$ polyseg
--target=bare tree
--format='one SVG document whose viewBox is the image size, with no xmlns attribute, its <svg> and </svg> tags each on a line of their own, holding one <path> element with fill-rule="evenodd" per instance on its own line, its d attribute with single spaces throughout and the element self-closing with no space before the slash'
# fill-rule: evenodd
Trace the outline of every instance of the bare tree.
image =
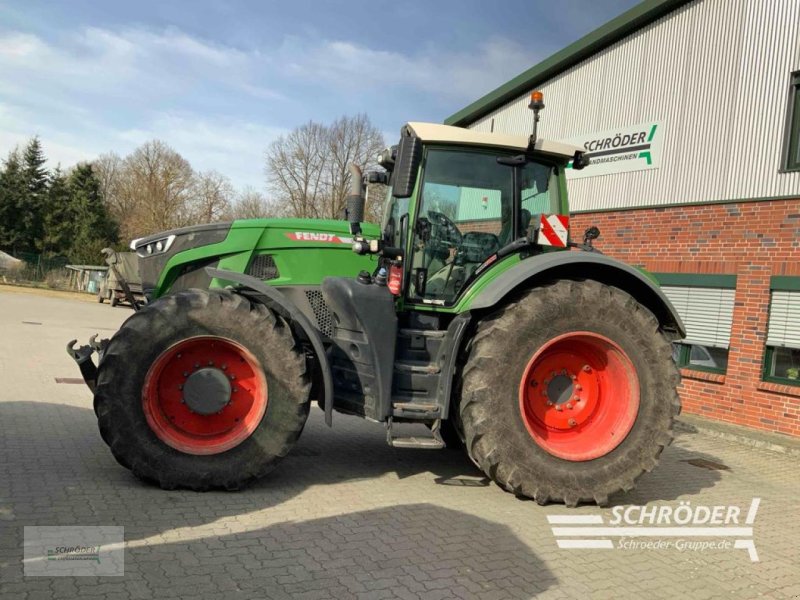
<svg viewBox="0 0 800 600">
<path fill-rule="evenodd" d="M 192 186 L 191 215 L 194 222 L 208 223 L 221 220 L 229 215 L 231 207 L 231 203 L 235 193 L 233 186 L 227 177 L 215 171 L 205 171 L 195 175 Z"/>
<path fill-rule="evenodd" d="M 269 187 L 280 201 L 288 206 L 287 212 L 293 216 L 308 218 L 321 218 L 321 207 L 325 193 L 325 184 L 324 179 L 328 158 L 326 144 L 326 128 L 322 125 L 311 121 L 306 124 L 279 138 L 272 143 L 267 151 L 267 168 L 270 178 Z"/>
<path fill-rule="evenodd" d="M 366 115 L 361 114 L 354 117 L 342 117 L 329 126 L 310 122 L 279 138 L 271 144 L 266 153 L 266 164 L 270 190 L 288 215 L 297 217 L 341 219 L 349 186 L 349 164 L 354 163 L 364 168 L 372 166 L 378 153 L 385 146 L 380 130 L 373 126 Z"/>
<path fill-rule="evenodd" d="M 324 216 L 328 218 L 341 218 L 344 210 L 350 184 L 349 164 L 356 164 L 365 170 L 376 165 L 377 156 L 385 146 L 382 134 L 369 120 L 365 114 L 360 114 L 353 117 L 344 116 L 335 121 L 328 129 L 328 149 L 329 154 L 327 183 L 328 187 L 327 204 Z"/>
<path fill-rule="evenodd" d="M 232 219 L 246 219 L 269 218 L 278 216 L 282 216 L 277 205 L 270 202 L 259 192 L 251 187 L 246 187 L 241 192 L 231 208 L 230 214 Z"/>
<path fill-rule="evenodd" d="M 113 152 L 100 155 L 92 164 L 93 170 L 99 180 L 102 196 L 110 215 L 119 223 L 124 225 L 134 206 L 130 205 L 131 198 L 121 193 L 122 182 L 124 167 L 124 160 Z"/>
</svg>

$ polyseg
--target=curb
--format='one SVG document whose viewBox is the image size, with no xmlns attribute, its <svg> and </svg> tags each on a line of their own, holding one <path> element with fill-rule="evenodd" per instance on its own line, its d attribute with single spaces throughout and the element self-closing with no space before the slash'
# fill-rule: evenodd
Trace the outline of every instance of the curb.
<svg viewBox="0 0 800 600">
<path fill-rule="evenodd" d="M 701 434 L 737 443 L 786 455 L 800 458 L 800 440 L 784 435 L 761 431 L 745 427 L 712 420 L 697 416 L 684 414 L 676 419 L 674 427 L 675 432 Z"/>
</svg>

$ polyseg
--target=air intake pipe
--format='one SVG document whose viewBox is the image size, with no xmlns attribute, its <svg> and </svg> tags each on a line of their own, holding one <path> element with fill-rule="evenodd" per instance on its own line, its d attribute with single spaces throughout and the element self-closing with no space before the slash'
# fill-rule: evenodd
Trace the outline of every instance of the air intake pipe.
<svg viewBox="0 0 800 600">
<path fill-rule="evenodd" d="M 350 164 L 349 169 L 351 178 L 350 183 L 350 192 L 346 199 L 346 206 L 347 218 L 350 225 L 350 234 L 357 235 L 361 233 L 360 223 L 362 222 L 364 217 L 365 199 L 363 191 L 363 177 L 361 168 L 355 164 Z"/>
</svg>

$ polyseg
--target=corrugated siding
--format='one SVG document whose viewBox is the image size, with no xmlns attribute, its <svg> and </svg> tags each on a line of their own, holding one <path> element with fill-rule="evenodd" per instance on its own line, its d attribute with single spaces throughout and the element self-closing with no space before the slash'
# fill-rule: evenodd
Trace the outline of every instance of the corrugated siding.
<svg viewBox="0 0 800 600">
<path fill-rule="evenodd" d="M 781 173 L 791 73 L 800 69 L 800 0 L 698 0 L 672 13 L 539 87 L 544 91 L 546 107 L 540 122 L 540 135 L 556 140 L 648 121 L 662 121 L 665 129 L 664 159 L 660 169 L 577 179 L 570 182 L 570 203 L 572 210 L 590 210 L 677 203 L 800 195 L 800 173 Z M 532 121 L 527 94 L 471 125 L 478 130 L 490 131 L 494 119 L 494 132 L 530 134 Z"/>
<path fill-rule="evenodd" d="M 788 291 L 772 291 L 767 341 L 767 345 L 800 349 L 800 292 Z"/>
<path fill-rule="evenodd" d="M 662 289 L 679 314 L 687 330 L 685 343 L 722 348 L 729 348 L 735 290 L 731 289 L 699 287 L 671 286 L 662 286 Z"/>
</svg>

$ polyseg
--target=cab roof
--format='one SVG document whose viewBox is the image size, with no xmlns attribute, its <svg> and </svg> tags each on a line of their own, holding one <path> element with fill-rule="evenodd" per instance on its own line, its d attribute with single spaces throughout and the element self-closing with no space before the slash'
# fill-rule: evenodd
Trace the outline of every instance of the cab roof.
<svg viewBox="0 0 800 600">
<path fill-rule="evenodd" d="M 433 142 L 447 144 L 487 146 L 524 151 L 528 150 L 529 140 L 528 136 L 481 132 L 470 129 L 433 123 L 417 122 L 408 122 L 407 127 L 424 142 Z M 541 139 L 536 140 L 534 150 L 567 159 L 572 159 L 576 152 L 585 152 L 584 148 L 565 143 Z"/>
</svg>

